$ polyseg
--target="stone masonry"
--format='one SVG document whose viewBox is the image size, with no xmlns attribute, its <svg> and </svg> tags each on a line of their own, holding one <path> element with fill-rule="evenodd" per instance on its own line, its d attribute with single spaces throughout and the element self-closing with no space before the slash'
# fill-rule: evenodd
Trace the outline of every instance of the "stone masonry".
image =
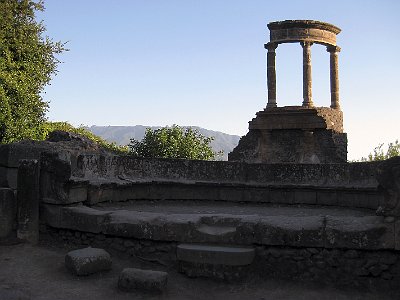
<svg viewBox="0 0 400 300">
<path fill-rule="evenodd" d="M 270 35 L 270 42 L 264 45 L 267 50 L 267 72 L 268 102 L 266 108 L 256 114 L 256 118 L 249 122 L 249 133 L 240 140 L 239 144 L 228 156 L 230 161 L 241 161 L 253 163 L 342 163 L 347 161 L 347 137 L 343 130 L 343 117 L 339 102 L 338 55 L 340 49 L 336 44 L 336 36 L 341 30 L 335 26 L 324 22 L 305 20 L 288 20 L 286 21 L 269 23 Z M 303 101 L 301 106 L 277 107 L 277 101 L 275 59 L 276 55 L 275 51 L 279 44 L 299 42 L 303 50 Z M 330 68 L 331 102 L 330 107 L 314 107 L 312 96 L 312 77 L 311 46 L 316 43 L 326 46 L 330 56 Z"/>
</svg>

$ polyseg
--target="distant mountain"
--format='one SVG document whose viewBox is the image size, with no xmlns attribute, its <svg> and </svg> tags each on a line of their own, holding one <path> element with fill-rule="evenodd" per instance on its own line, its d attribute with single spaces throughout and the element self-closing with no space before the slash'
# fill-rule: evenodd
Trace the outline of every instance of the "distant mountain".
<svg viewBox="0 0 400 300">
<path fill-rule="evenodd" d="M 146 128 L 157 129 L 162 128 L 158 126 L 144 126 L 140 125 L 132 126 L 99 126 L 94 125 L 88 128 L 91 132 L 101 137 L 110 142 L 114 142 L 120 145 L 126 145 L 130 143 L 130 139 L 134 137 L 137 141 L 143 139 L 145 132 Z M 235 135 L 231 135 L 224 133 L 216 131 L 208 130 L 200 127 L 192 126 L 190 127 L 196 129 L 203 135 L 207 137 L 215 137 L 211 144 L 212 147 L 215 152 L 222 150 L 224 153 L 223 159 L 227 161 L 227 155 L 237 146 L 240 136 Z"/>
</svg>

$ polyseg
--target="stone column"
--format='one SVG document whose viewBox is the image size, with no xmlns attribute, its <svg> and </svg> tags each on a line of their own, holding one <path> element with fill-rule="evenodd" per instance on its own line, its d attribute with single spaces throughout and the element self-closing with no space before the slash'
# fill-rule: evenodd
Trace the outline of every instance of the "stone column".
<svg viewBox="0 0 400 300">
<path fill-rule="evenodd" d="M 268 49 L 267 58 L 267 79 L 268 95 L 268 99 L 267 108 L 272 108 L 277 107 L 276 98 L 276 77 L 275 60 L 276 56 L 275 49 L 276 49 L 278 45 L 274 43 L 267 43 L 264 47 Z"/>
<path fill-rule="evenodd" d="M 20 160 L 20 164 L 18 168 L 17 185 L 17 208 L 18 206 L 17 218 L 18 222 L 17 237 L 33 244 L 37 244 L 39 239 L 39 168 L 39 164 L 38 160 Z"/>
<path fill-rule="evenodd" d="M 301 42 L 301 44 L 303 48 L 303 104 L 301 104 L 305 107 L 311 107 L 313 106 L 312 97 L 312 89 L 311 56 L 311 48 L 312 42 L 310 42 L 304 41 L 306 42 Z"/>
<path fill-rule="evenodd" d="M 338 67 L 338 52 L 340 52 L 340 47 L 336 46 L 327 46 L 327 50 L 330 54 L 330 78 L 331 100 L 331 106 L 329 107 L 336 109 L 340 109 L 339 98 L 339 88 Z"/>
</svg>

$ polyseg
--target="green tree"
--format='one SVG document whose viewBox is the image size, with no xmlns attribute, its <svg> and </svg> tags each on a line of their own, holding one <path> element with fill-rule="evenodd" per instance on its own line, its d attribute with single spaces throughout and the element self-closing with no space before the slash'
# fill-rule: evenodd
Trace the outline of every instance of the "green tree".
<svg viewBox="0 0 400 300">
<path fill-rule="evenodd" d="M 46 119 L 48 104 L 41 96 L 45 86 L 49 84 L 52 76 L 56 74 L 59 61 L 55 56 L 65 50 L 64 44 L 52 41 L 49 37 L 44 36 L 45 30 L 43 23 L 36 20 L 35 13 L 44 10 L 43 1 L 17 0 L 0 0 L 0 143 L 7 143 L 27 138 L 40 139 L 43 135 L 43 125 Z"/>
<path fill-rule="evenodd" d="M 400 156 L 400 144 L 398 140 L 397 140 L 393 143 L 389 143 L 386 151 L 385 153 L 384 147 L 384 143 L 381 144 L 374 148 L 373 152 L 369 154 L 367 158 L 363 157 L 360 161 L 379 161 L 388 159 L 395 156 Z"/>
<path fill-rule="evenodd" d="M 190 128 L 183 128 L 174 124 L 172 127 L 164 127 L 160 129 L 154 130 L 147 128 L 142 142 L 131 138 L 131 143 L 128 145 L 130 149 L 130 154 L 138 157 L 153 158 L 172 158 L 183 159 L 206 160 L 214 160 L 219 153 L 214 153 L 210 145 L 210 144 L 213 139 L 212 137 L 206 137 L 200 134 L 197 130 Z"/>
</svg>

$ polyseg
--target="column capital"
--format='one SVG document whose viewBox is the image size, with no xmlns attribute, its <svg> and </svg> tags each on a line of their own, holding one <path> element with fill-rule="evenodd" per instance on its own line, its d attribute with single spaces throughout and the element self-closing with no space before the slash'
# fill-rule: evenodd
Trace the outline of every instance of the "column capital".
<svg viewBox="0 0 400 300">
<path fill-rule="evenodd" d="M 307 41 L 304 41 L 300 42 L 300 43 L 303 48 L 306 47 L 311 47 L 313 44 L 313 42 Z"/>
<path fill-rule="evenodd" d="M 268 50 L 268 52 L 274 52 L 275 50 L 278 46 L 278 44 L 276 43 L 269 42 L 266 44 L 264 44 L 264 48 Z"/>
<path fill-rule="evenodd" d="M 326 49 L 327 52 L 332 53 L 337 53 L 341 51 L 341 48 L 338 46 L 328 45 Z"/>
</svg>

